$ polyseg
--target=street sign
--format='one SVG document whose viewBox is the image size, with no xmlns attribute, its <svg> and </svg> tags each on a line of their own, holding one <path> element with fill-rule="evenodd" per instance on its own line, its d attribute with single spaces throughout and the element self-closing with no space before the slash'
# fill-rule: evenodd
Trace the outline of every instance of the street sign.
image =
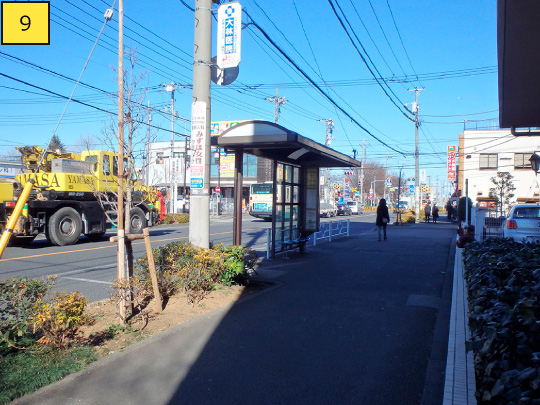
<svg viewBox="0 0 540 405">
<path fill-rule="evenodd" d="M 239 65 L 241 58 L 241 26 L 242 8 L 240 4 L 236 2 L 222 4 L 218 10 L 217 45 L 217 64 L 220 69 L 232 68 Z"/>
<path fill-rule="evenodd" d="M 392 184 L 392 180 L 389 176 L 386 180 L 386 184 L 387 186 L 391 186 Z"/>
<path fill-rule="evenodd" d="M 220 188 L 218 185 L 215 189 L 215 192 L 218 194 L 220 194 Z"/>
<path fill-rule="evenodd" d="M 415 191 L 415 186 L 414 184 L 410 184 L 409 187 L 409 191 L 410 193 L 414 193 Z"/>
</svg>

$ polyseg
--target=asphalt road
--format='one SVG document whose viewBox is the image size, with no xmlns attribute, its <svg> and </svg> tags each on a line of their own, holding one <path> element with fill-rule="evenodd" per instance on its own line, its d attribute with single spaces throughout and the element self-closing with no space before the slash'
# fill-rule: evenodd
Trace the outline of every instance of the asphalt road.
<svg viewBox="0 0 540 405">
<path fill-rule="evenodd" d="M 75 246 L 51 246 L 42 234 L 27 247 L 8 247 L 0 261 L 0 279 L 23 276 L 39 278 L 57 275 L 56 291 L 79 291 L 91 301 L 101 300 L 109 297 L 111 293 L 110 287 L 116 278 L 116 244 L 109 242 L 109 237 L 116 234 L 110 231 L 101 241 L 92 241 L 83 236 Z M 244 214 L 242 228 L 242 243 L 258 251 L 262 257 L 266 249 L 266 230 L 271 224 Z M 177 224 L 175 225 L 163 225 L 150 228 L 151 243 L 154 248 L 179 240 L 187 241 L 189 237 L 189 224 Z M 232 235 L 233 229 L 232 216 L 218 218 L 212 218 L 210 224 L 210 241 L 215 244 L 232 244 Z M 372 231 L 375 213 L 367 213 L 362 215 L 322 219 L 322 221 L 341 219 L 351 219 L 351 234 L 361 234 Z M 143 240 L 133 243 L 135 259 L 146 254 Z"/>
</svg>

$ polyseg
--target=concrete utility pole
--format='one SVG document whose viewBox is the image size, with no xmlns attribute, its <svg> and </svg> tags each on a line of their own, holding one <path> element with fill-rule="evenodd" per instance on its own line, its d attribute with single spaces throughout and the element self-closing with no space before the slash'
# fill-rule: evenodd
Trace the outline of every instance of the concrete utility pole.
<svg viewBox="0 0 540 405">
<path fill-rule="evenodd" d="M 265 99 L 275 104 L 275 123 L 278 123 L 278 121 L 280 113 L 280 107 L 285 104 L 286 101 L 287 103 L 287 99 L 284 97 L 278 97 L 278 89 L 276 89 L 276 96 L 274 97 L 269 97 Z"/>
<path fill-rule="evenodd" d="M 322 119 L 318 121 L 324 121 L 326 125 L 325 146 L 330 146 L 331 142 L 334 138 L 333 137 L 334 121 L 331 119 Z M 328 176 L 328 168 L 325 168 L 324 177 L 324 197 L 325 201 L 328 201 L 329 197 Z"/>
<path fill-rule="evenodd" d="M 125 269 L 125 240 L 124 217 L 124 197 L 123 193 L 124 165 L 124 120 L 123 105 L 124 101 L 123 56 L 123 0 L 119 0 L 118 10 L 119 32 L 118 55 L 118 176 L 117 180 L 118 184 L 117 211 L 117 234 L 118 238 L 117 265 L 117 279 L 121 282 L 126 278 Z M 126 311 L 125 298 L 121 298 L 119 304 L 119 314 L 122 320 L 126 320 Z"/>
<path fill-rule="evenodd" d="M 165 91 L 172 93 L 171 94 L 171 142 L 169 162 L 169 168 L 170 196 L 169 213 L 176 213 L 176 196 L 175 177 L 173 174 L 173 164 L 174 138 L 174 120 L 175 116 L 174 107 L 174 92 L 177 87 L 175 83 L 161 85 L 165 87 Z"/>
<path fill-rule="evenodd" d="M 150 122 L 153 120 L 150 107 L 150 101 L 148 101 L 147 114 L 147 136 L 145 148 L 146 159 L 145 160 L 145 183 L 146 185 L 150 185 L 150 179 L 149 181 L 150 171 L 150 132 L 151 134 L 150 127 Z"/>
<path fill-rule="evenodd" d="M 209 249 L 210 217 L 209 209 L 210 205 L 210 164 L 211 160 L 210 139 L 211 117 L 211 102 L 210 95 L 212 59 L 211 55 L 212 33 L 212 2 L 219 4 L 219 0 L 195 0 L 194 26 L 194 47 L 192 113 L 192 123 L 191 138 L 193 153 L 191 164 L 191 187 L 189 241 L 196 246 Z"/>
<path fill-rule="evenodd" d="M 424 90 L 424 88 L 420 89 L 416 88 L 408 91 L 415 91 L 415 101 L 413 105 L 413 111 L 415 115 L 415 207 L 416 221 L 419 221 L 419 216 L 420 202 L 419 195 L 420 197 L 419 182 L 419 159 L 418 136 L 418 129 L 420 124 L 418 114 L 419 110 L 418 103 L 418 98 L 419 92 Z"/>
<path fill-rule="evenodd" d="M 361 183 L 360 192 L 362 206 L 364 203 L 364 191 L 363 193 L 364 187 L 364 175 L 365 155 L 365 140 L 363 137 L 362 146 L 362 153 L 361 172 Z"/>
</svg>

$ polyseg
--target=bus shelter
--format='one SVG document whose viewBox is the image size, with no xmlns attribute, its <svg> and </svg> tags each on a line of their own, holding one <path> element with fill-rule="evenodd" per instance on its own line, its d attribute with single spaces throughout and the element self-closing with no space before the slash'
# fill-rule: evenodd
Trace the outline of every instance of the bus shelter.
<svg viewBox="0 0 540 405">
<path fill-rule="evenodd" d="M 235 153 L 235 168 L 233 236 L 233 244 L 237 245 L 241 244 L 243 167 L 243 154 L 245 153 L 272 160 L 273 164 L 272 225 L 271 251 L 273 258 L 277 252 L 299 247 L 302 251 L 305 242 L 310 235 L 319 230 L 319 194 L 320 168 L 361 167 L 361 162 L 316 142 L 284 127 L 271 122 L 254 120 L 255 121 L 245 121 L 230 128 L 212 139 L 212 145 L 222 148 L 228 153 Z"/>
</svg>

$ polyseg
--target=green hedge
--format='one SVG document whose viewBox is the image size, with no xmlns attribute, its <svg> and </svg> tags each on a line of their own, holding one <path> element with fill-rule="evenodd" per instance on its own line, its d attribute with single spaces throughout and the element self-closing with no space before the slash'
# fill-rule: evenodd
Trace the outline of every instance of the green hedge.
<svg viewBox="0 0 540 405">
<path fill-rule="evenodd" d="M 540 403 L 540 244 L 523 244 L 504 239 L 489 239 L 482 243 L 474 242 L 467 245 L 463 252 L 470 313 L 469 324 L 472 335 L 470 346 L 474 352 L 477 388 L 476 397 L 480 403 L 501 404 L 517 404 Z"/>
</svg>

